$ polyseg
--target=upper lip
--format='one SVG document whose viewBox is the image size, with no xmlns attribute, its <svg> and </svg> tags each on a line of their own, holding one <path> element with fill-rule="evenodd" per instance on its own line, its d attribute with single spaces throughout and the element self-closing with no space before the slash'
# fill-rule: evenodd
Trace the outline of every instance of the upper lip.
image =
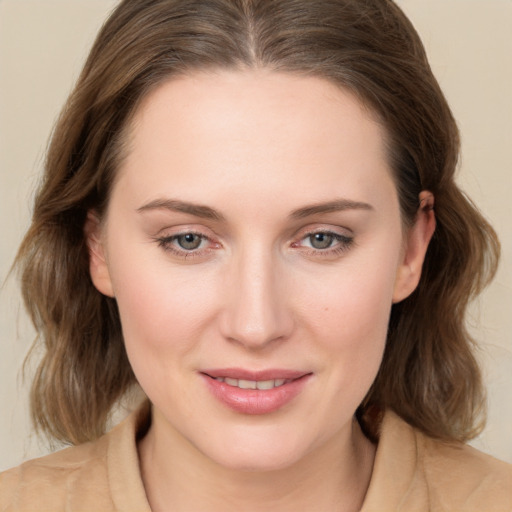
<svg viewBox="0 0 512 512">
<path fill-rule="evenodd" d="M 279 379 L 292 380 L 302 377 L 311 373 L 306 371 L 285 369 L 278 369 L 252 370 L 240 368 L 218 368 L 203 370 L 200 372 L 214 378 L 224 377 L 253 381 L 263 381 Z"/>
</svg>

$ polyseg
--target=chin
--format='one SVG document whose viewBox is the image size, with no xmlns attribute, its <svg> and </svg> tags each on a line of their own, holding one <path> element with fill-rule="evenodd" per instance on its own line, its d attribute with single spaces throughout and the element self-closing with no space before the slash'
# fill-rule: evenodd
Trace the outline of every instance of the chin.
<svg viewBox="0 0 512 512">
<path fill-rule="evenodd" d="M 215 463 L 227 470 L 249 472 L 267 472 L 281 470 L 293 466 L 309 451 L 305 440 L 294 439 L 292 435 L 282 433 L 278 436 L 263 432 L 254 432 L 249 435 L 228 435 L 223 442 L 215 443 L 210 442 L 208 446 L 203 447 L 197 446 L 203 453 Z"/>
<path fill-rule="evenodd" d="M 296 464 L 301 457 L 299 453 L 274 453 L 258 451 L 254 453 L 227 453 L 215 458 L 217 459 L 213 461 L 227 470 L 243 472 L 257 472 L 261 473 L 277 471 L 286 469 Z"/>
</svg>

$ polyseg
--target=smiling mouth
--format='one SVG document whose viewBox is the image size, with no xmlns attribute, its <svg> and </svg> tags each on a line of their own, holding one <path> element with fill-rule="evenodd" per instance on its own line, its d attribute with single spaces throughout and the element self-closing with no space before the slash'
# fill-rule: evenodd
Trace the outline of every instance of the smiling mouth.
<svg viewBox="0 0 512 512">
<path fill-rule="evenodd" d="M 281 379 L 263 380 L 259 381 L 253 380 L 238 379 L 226 377 L 213 377 L 217 382 L 222 382 L 230 386 L 235 387 L 242 389 L 263 390 L 270 390 L 284 385 L 290 382 L 295 379 Z"/>
<path fill-rule="evenodd" d="M 205 380 L 208 390 L 224 405 L 238 413 L 253 415 L 260 415 L 275 412 L 293 400 L 307 384 L 313 374 L 309 372 L 281 369 L 270 369 L 258 371 L 254 371 L 238 368 L 226 368 L 224 369 L 213 369 L 200 372 Z"/>
</svg>

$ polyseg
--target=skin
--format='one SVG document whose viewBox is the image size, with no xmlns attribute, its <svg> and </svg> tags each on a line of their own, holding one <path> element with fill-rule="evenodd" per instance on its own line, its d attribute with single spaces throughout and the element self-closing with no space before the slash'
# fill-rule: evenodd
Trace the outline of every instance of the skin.
<svg viewBox="0 0 512 512">
<path fill-rule="evenodd" d="M 420 208 L 413 227 L 404 232 L 396 190 L 386 156 L 383 128 L 352 95 L 321 79 L 256 70 L 232 72 L 199 73 L 165 82 L 147 97 L 137 111 L 130 130 L 129 150 L 116 178 L 106 217 L 100 222 L 91 211 L 86 227 L 92 279 L 99 291 L 117 299 L 128 356 L 140 384 L 153 404 L 152 425 L 139 446 L 142 476 L 153 510 L 359 510 L 369 484 L 375 451 L 354 420 L 354 412 L 372 384 L 381 363 L 391 305 L 409 295 L 418 283 L 424 256 L 435 226 L 432 208 Z M 293 369 L 312 373 L 299 395 L 279 410 L 268 414 L 250 415 L 233 411 L 212 396 L 199 373 L 206 368 Z M 184 250 L 177 235 L 196 233 L 198 249 Z M 183 203 L 206 206 L 212 211 L 183 210 Z M 424 205 L 432 206 L 432 195 L 424 191 L 420 197 Z M 306 208 L 327 204 L 336 208 L 313 211 Z M 328 244 L 319 248 L 318 239 Z"/>
</svg>

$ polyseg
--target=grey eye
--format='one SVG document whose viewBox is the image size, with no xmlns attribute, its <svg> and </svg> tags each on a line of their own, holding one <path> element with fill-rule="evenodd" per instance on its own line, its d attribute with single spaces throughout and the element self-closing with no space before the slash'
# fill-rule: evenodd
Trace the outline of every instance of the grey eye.
<svg viewBox="0 0 512 512">
<path fill-rule="evenodd" d="M 326 249 L 332 246 L 335 237 L 331 234 L 325 233 L 316 233 L 309 236 L 309 240 L 312 247 L 316 249 Z"/>
<path fill-rule="evenodd" d="M 176 240 L 178 244 L 182 249 L 189 250 L 193 250 L 199 248 L 203 240 L 201 236 L 193 233 L 187 233 L 187 234 L 176 236 Z"/>
</svg>

